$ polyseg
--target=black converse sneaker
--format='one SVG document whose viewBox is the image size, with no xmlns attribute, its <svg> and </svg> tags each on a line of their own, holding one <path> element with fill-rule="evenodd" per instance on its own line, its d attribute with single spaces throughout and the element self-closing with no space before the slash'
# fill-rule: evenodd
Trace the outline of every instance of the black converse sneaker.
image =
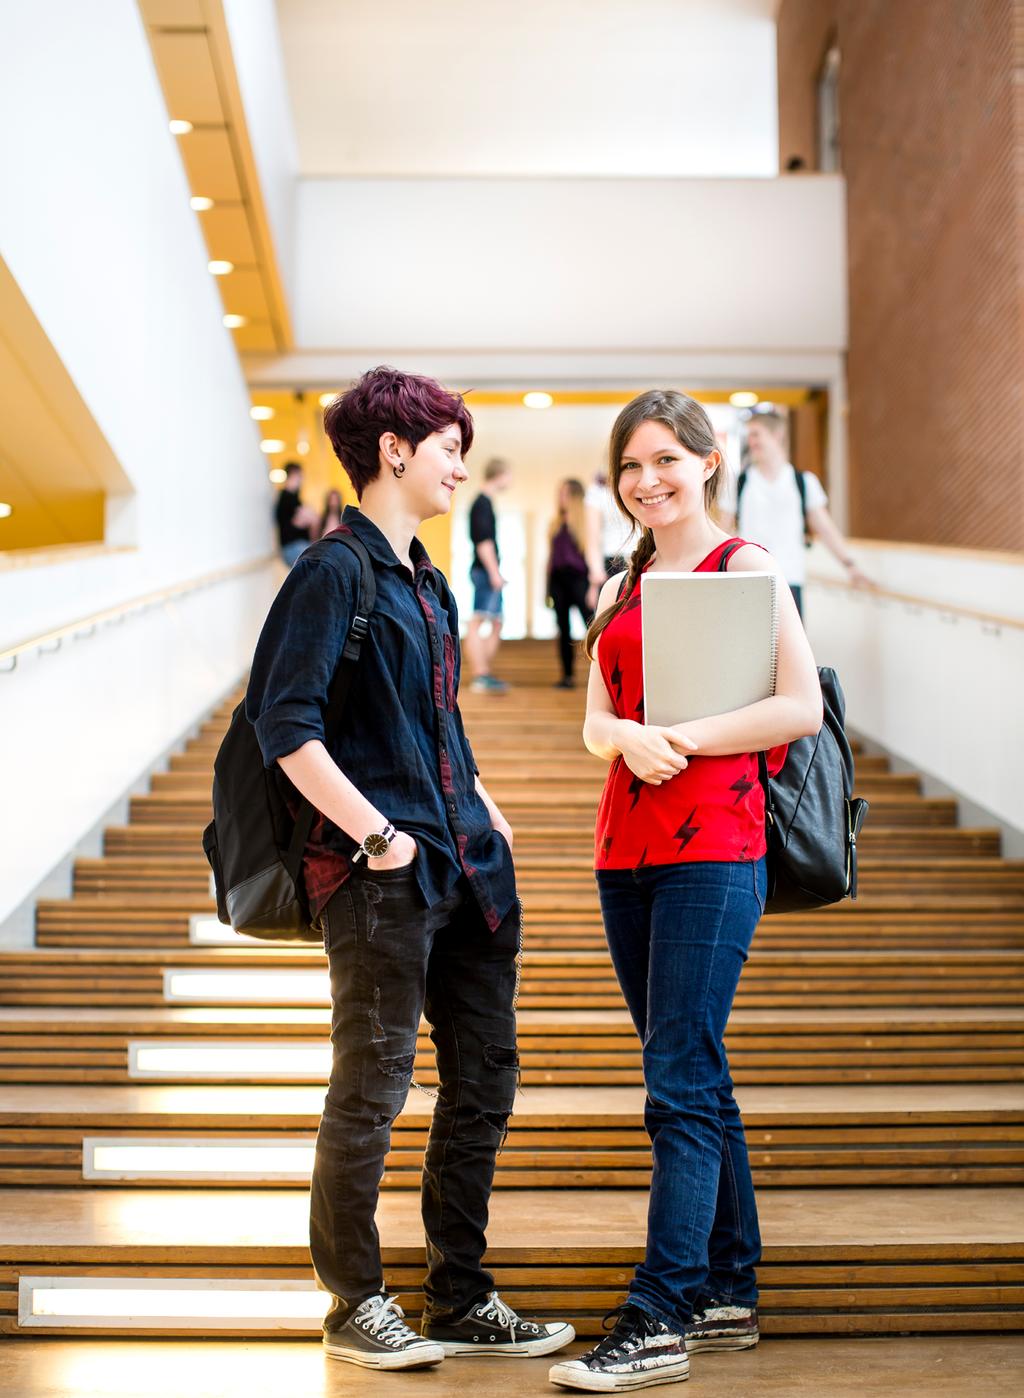
<svg viewBox="0 0 1024 1398">
<path fill-rule="evenodd" d="M 622 1308 L 613 1330 L 592 1349 L 576 1358 L 557 1363 L 549 1370 L 549 1380 L 557 1386 L 596 1392 L 621 1392 L 686 1380 L 689 1376 L 689 1364 L 684 1335 L 636 1306 L 628 1304 Z"/>
<path fill-rule="evenodd" d="M 370 1368 L 383 1369 L 399 1369 L 428 1366 L 442 1362 L 445 1353 L 440 1345 L 424 1339 L 405 1324 L 403 1311 L 394 1298 L 382 1293 L 370 1297 L 361 1303 L 337 1329 L 325 1332 L 323 1339 L 325 1351 L 330 1357 Z"/>
<path fill-rule="evenodd" d="M 540 1323 L 521 1319 L 494 1291 L 484 1301 L 473 1306 L 460 1320 L 444 1321 L 424 1320 L 423 1335 L 439 1344 L 446 1356 L 487 1353 L 509 1356 L 531 1357 L 549 1354 L 570 1343 L 576 1337 L 573 1327 L 566 1323 Z"/>
<path fill-rule="evenodd" d="M 688 1351 L 723 1351 L 738 1350 L 757 1346 L 759 1339 L 758 1308 L 731 1304 L 718 1300 L 707 1300 L 695 1310 L 692 1320 L 685 1333 Z"/>
</svg>

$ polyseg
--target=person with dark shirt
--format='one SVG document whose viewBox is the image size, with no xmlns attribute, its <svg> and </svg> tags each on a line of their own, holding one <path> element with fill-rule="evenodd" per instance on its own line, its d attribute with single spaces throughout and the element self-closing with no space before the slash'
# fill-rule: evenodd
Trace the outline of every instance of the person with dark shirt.
<svg viewBox="0 0 1024 1398">
<path fill-rule="evenodd" d="M 311 542 L 311 530 L 316 518 L 313 512 L 302 503 L 300 496 L 302 480 L 302 466 L 295 461 L 285 464 L 286 480 L 278 496 L 275 508 L 275 517 L 279 535 L 281 557 L 288 567 L 292 567 Z"/>
<path fill-rule="evenodd" d="M 586 628 L 590 626 L 594 612 L 588 604 L 588 566 L 584 551 L 586 535 L 585 512 L 585 488 L 579 480 L 571 478 L 562 481 L 558 487 L 557 512 L 549 530 L 548 593 L 556 618 L 562 675 L 555 688 L 574 688 L 574 654 L 571 633 L 571 614 L 574 607 L 579 613 Z"/>
<path fill-rule="evenodd" d="M 505 459 L 493 458 L 485 467 L 483 485 L 470 510 L 469 531 L 474 550 L 470 576 L 474 589 L 473 613 L 468 624 L 465 647 L 473 678 L 471 687 L 474 692 L 503 693 L 508 686 L 491 673 L 500 644 L 502 625 L 502 594 L 506 581 L 500 572 L 494 497 L 507 488 L 511 481 L 511 470 Z"/>
<path fill-rule="evenodd" d="M 428 1366 L 461 1353 L 537 1355 L 560 1349 L 575 1337 L 570 1324 L 523 1321 L 499 1295 L 482 1263 L 496 1154 L 504 1139 L 518 1080 L 515 1003 L 522 931 L 509 825 L 481 782 L 458 707 L 460 668 L 458 615 L 451 591 L 413 531 L 426 519 L 449 513 L 474 434 L 463 398 L 427 378 L 378 367 L 327 407 L 324 427 L 361 503 L 344 510 L 340 527 L 366 548 L 377 592 L 342 724 L 326 733 L 323 720 L 333 676 L 358 610 L 360 561 L 335 535 L 311 544 L 283 583 L 257 644 L 245 703 L 264 758 L 294 805 L 300 792 L 319 812 L 304 853 L 304 886 L 324 936 L 332 995 L 332 1067 L 316 1147 L 311 1190 L 311 1254 L 318 1283 L 332 1297 L 324 1322 L 325 1353 L 335 1359 L 382 1370 Z M 423 1165 L 422 1204 L 428 1263 L 422 1335 L 412 1331 L 385 1285 L 375 1211 L 391 1130 L 412 1082 L 421 1015 L 430 1023 L 440 1083 Z"/>
</svg>

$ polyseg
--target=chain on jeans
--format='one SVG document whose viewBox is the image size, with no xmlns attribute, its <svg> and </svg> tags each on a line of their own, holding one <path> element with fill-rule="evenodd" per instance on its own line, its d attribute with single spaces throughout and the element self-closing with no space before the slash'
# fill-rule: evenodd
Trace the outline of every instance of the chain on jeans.
<svg viewBox="0 0 1024 1398">
<path fill-rule="evenodd" d="M 515 1015 L 517 1009 L 521 982 L 525 917 L 522 900 L 517 897 L 519 920 L 516 960 L 516 970 L 512 1009 Z M 413 1077 L 410 1086 L 423 1094 L 435 1100 L 439 1100 L 439 1094 L 437 1090 L 422 1085 Z M 521 1083 L 516 1089 L 521 1092 Z"/>
</svg>

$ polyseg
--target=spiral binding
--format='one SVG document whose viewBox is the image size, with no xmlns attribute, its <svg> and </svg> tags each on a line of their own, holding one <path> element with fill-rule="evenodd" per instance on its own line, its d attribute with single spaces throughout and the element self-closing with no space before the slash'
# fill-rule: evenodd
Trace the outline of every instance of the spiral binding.
<svg viewBox="0 0 1024 1398">
<path fill-rule="evenodd" d="M 770 666 L 770 676 L 771 694 L 775 695 L 777 687 L 778 655 L 778 644 L 779 580 L 777 574 L 771 574 L 771 628 L 772 632 Z"/>
</svg>

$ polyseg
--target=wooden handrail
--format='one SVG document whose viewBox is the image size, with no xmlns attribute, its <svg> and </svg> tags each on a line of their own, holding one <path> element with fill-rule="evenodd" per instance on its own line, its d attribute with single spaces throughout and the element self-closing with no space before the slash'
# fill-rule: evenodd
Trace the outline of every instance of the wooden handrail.
<svg viewBox="0 0 1024 1398">
<path fill-rule="evenodd" d="M 81 635 L 91 635 L 100 625 L 121 620 L 134 613 L 265 567 L 273 561 L 274 555 L 267 555 L 260 558 L 219 570 L 176 584 L 94 613 L 49 631 L 40 634 L 0 651 L 0 666 L 5 667 L 0 673 L 10 673 L 16 668 L 18 657 L 36 650 L 58 650 L 65 639 Z"/>
<path fill-rule="evenodd" d="M 857 586 L 842 578 L 832 578 L 813 573 L 808 576 L 808 582 L 849 592 L 867 598 L 883 599 L 922 609 L 927 609 L 960 619 L 973 620 L 988 628 L 1024 630 L 1024 620 L 993 613 L 985 612 L 912 594 L 893 591 L 879 586 Z"/>
</svg>

